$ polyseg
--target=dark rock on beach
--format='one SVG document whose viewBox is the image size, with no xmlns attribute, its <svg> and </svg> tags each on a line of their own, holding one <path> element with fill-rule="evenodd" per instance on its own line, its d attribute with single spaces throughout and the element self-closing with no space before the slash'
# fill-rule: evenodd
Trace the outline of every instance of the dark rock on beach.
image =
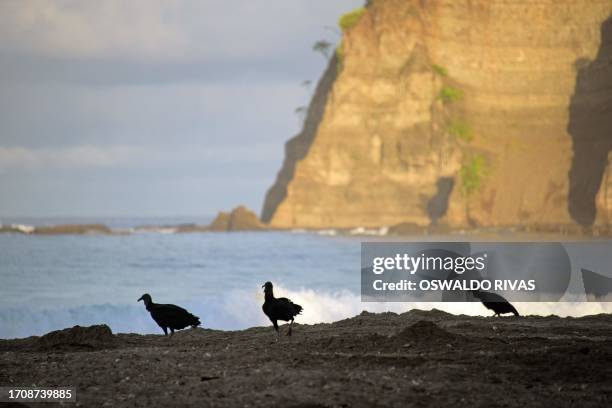
<svg viewBox="0 0 612 408">
<path fill-rule="evenodd" d="M 97 325 L 86 327 L 77 326 L 70 328 L 51 332 L 37 339 L 36 344 L 36 349 L 44 351 L 56 351 L 60 350 L 73 351 L 81 350 L 85 351 L 90 350 L 97 350 L 111 348 L 116 345 L 116 339 L 111 330 L 107 325 Z"/>
<path fill-rule="evenodd" d="M 38 338 L 0 341 L 0 382 L 5 385 L 77 386 L 77 406 L 147 407 L 152 406 L 270 406 L 367 407 L 378 406 L 415 407 L 444 406 L 463 407 L 488 406 L 523 407 L 540 406 L 569 407 L 610 407 L 612 391 L 612 315 L 600 315 L 577 318 L 540 317 L 502 318 L 457 316 L 438 311 L 415 310 L 399 315 L 392 313 L 375 314 L 367 313 L 331 324 L 295 325 L 292 339 L 283 338 L 277 344 L 272 326 L 229 332 L 197 328 L 178 332 L 171 338 L 158 335 L 113 334 L 104 326 L 68 329 Z"/>
</svg>

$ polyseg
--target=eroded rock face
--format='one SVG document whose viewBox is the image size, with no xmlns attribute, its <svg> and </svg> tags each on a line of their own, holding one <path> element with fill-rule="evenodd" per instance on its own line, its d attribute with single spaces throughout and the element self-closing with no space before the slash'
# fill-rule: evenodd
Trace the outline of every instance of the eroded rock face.
<svg viewBox="0 0 612 408">
<path fill-rule="evenodd" d="M 612 118 L 611 64 L 602 63 L 610 60 L 610 37 L 605 28 L 612 13 L 612 0 L 562 1 L 447 0 L 432 2 L 397 0 L 373 0 L 357 24 L 343 34 L 341 61 L 333 58 L 314 96 L 303 132 L 287 143 L 287 157 L 275 185 L 268 191 L 261 218 L 275 228 L 380 226 L 404 223 L 425 226 L 437 221 L 454 227 L 479 226 L 590 224 L 594 218 L 582 213 L 595 207 L 593 189 L 588 189 L 592 204 L 570 211 L 570 184 L 581 183 L 580 178 L 596 178 L 590 182 L 599 187 L 604 167 L 582 172 L 583 151 L 577 161 L 576 150 L 597 139 L 595 144 L 606 150 L 606 117 Z M 595 134 L 587 127 L 589 109 L 608 113 L 599 115 Z"/>
<path fill-rule="evenodd" d="M 233 210 L 230 214 L 228 225 L 228 231 L 238 231 L 259 230 L 265 228 L 262 224 L 257 216 L 254 212 L 243 206 L 239 206 Z"/>
<path fill-rule="evenodd" d="M 218 232 L 228 231 L 230 217 L 230 213 L 221 211 L 219 212 L 215 218 L 207 228 L 207 230 Z"/>
<path fill-rule="evenodd" d="M 568 129 L 573 141 L 573 153 L 572 164 L 569 175 L 570 182 L 569 195 L 569 211 L 573 218 L 582 226 L 591 226 L 595 221 L 600 226 L 612 226 L 610 222 L 610 210 L 612 206 L 610 199 L 610 153 L 612 149 L 612 14 L 601 26 L 601 42 L 598 53 L 593 60 L 578 60 L 576 64 L 577 76 L 574 94 L 570 106 L 570 117 Z"/>
<path fill-rule="evenodd" d="M 602 177 L 601 184 L 596 197 L 596 213 L 597 215 L 596 224 L 600 226 L 612 226 L 612 151 L 608 155 L 605 170 Z"/>
</svg>

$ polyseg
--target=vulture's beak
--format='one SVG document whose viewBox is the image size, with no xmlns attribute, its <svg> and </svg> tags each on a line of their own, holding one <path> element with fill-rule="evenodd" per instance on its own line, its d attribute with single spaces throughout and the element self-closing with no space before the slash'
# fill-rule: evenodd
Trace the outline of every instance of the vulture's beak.
<svg viewBox="0 0 612 408">
<path fill-rule="evenodd" d="M 143 300 L 143 299 L 142 295 L 137 301 L 137 302 Z"/>
</svg>

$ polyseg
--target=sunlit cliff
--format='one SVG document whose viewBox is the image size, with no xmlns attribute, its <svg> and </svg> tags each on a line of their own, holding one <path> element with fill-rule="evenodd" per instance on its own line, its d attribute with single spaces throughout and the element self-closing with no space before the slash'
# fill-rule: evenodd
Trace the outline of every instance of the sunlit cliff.
<svg viewBox="0 0 612 408">
<path fill-rule="evenodd" d="M 379 226 L 407 223 L 418 225 L 444 224 L 453 227 L 555 226 L 564 225 L 584 226 L 612 224 L 612 176 L 607 155 L 612 149 L 612 0 L 443 0 L 439 1 L 373 0 L 343 30 L 342 40 L 314 93 L 302 131 L 287 143 L 285 160 L 274 185 L 268 190 L 261 219 L 277 228 Z"/>
</svg>

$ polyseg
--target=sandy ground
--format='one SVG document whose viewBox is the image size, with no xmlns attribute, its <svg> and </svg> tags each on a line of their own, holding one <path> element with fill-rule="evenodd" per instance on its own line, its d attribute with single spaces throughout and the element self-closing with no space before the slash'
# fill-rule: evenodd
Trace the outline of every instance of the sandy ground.
<svg viewBox="0 0 612 408">
<path fill-rule="evenodd" d="M 612 407 L 612 314 L 576 318 L 540 317 L 515 317 L 489 318 L 450 315 L 439 311 L 426 312 L 416 310 L 402 314 L 363 314 L 334 324 L 296 325 L 291 340 L 285 337 L 278 343 L 271 327 L 232 332 L 197 329 L 183 330 L 171 338 L 158 335 L 111 334 L 102 329 L 78 335 L 70 332 L 48 337 L 0 341 L 0 384 L 18 386 L 77 386 L 77 406 L 154 407 L 212 406 L 355 407 L 491 407 Z M 52 406 L 30 402 L 29 406 Z"/>
</svg>

